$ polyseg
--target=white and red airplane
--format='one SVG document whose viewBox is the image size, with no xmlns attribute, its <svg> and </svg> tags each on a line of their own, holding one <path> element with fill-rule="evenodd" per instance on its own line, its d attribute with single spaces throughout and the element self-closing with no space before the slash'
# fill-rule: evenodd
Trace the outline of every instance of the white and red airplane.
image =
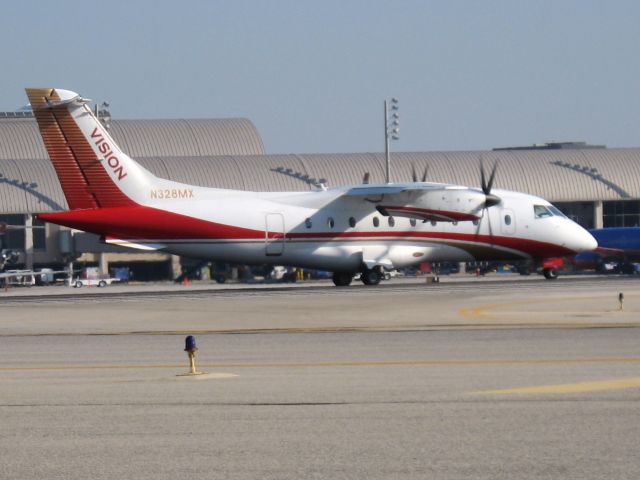
<svg viewBox="0 0 640 480">
<path fill-rule="evenodd" d="M 481 165 L 481 188 L 416 181 L 406 183 L 366 184 L 303 192 L 255 192 L 199 187 L 156 177 L 124 153 L 93 114 L 88 100 L 71 91 L 48 88 L 28 88 L 27 92 L 43 139 L 69 205 L 70 211 L 38 214 L 42 220 L 101 235 L 106 242 L 137 248 L 162 251 L 178 255 L 233 263 L 286 265 L 333 271 L 333 282 L 339 286 L 350 285 L 355 272 L 360 272 L 363 283 L 373 285 L 378 283 L 385 269 L 401 268 L 424 262 L 532 259 L 569 255 L 595 249 L 598 245 L 592 236 L 545 200 L 528 194 L 492 189 L 496 165 L 487 182 Z"/>
</svg>

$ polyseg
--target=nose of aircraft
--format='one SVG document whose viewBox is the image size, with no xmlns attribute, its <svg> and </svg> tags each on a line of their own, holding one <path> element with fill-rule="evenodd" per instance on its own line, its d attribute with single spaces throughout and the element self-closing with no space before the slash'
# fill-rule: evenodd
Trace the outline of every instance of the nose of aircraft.
<svg viewBox="0 0 640 480">
<path fill-rule="evenodd" d="M 592 251 L 598 247 L 598 244 L 596 240 L 587 230 L 576 224 L 574 224 L 574 228 L 567 242 L 567 247 L 576 252 L 576 253 Z"/>
</svg>

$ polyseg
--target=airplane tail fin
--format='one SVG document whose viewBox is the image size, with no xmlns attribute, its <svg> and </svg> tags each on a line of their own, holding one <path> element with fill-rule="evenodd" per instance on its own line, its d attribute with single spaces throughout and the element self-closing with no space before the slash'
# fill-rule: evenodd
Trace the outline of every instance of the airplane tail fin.
<svg viewBox="0 0 640 480">
<path fill-rule="evenodd" d="M 145 188 L 155 177 L 120 150 L 100 121 L 95 117 L 87 104 L 89 101 L 70 91 L 50 88 L 27 88 L 26 92 L 30 102 L 44 142 L 68 203 L 71 210 L 130 206 L 139 203 Z"/>
</svg>

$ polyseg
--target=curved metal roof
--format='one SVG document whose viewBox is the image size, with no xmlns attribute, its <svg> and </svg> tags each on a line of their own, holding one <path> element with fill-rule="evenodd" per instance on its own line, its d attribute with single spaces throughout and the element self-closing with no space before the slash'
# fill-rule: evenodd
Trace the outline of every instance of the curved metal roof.
<svg viewBox="0 0 640 480">
<path fill-rule="evenodd" d="M 241 118 L 225 119 L 125 120 L 110 120 L 110 132 L 121 148 L 133 157 L 168 156 L 260 155 L 265 153 L 261 138 L 251 121 Z M 1 119 L 0 124 L 0 160 L 47 159 L 47 154 L 41 139 L 35 119 L 31 118 L 18 118 L 16 119 Z"/>
<path fill-rule="evenodd" d="M 410 181 L 414 164 L 418 177 L 428 165 L 428 181 L 478 186 L 480 182 L 479 162 L 482 157 L 488 171 L 496 160 L 499 164 L 494 187 L 534 194 L 555 202 L 635 199 L 640 201 L 640 148 L 627 149 L 542 150 L 538 151 L 436 152 L 392 153 L 392 181 Z M 370 172 L 370 183 L 384 182 L 384 155 L 379 153 L 354 154 L 185 156 L 148 156 L 137 159 L 142 165 L 159 176 L 186 183 L 212 187 L 262 191 L 300 191 L 312 189 L 315 183 L 324 180 L 328 187 L 361 183 L 365 172 Z M 49 160 L 40 158 L 24 159 L 0 159 L 0 213 L 30 213 L 66 209 L 67 205 Z"/>
</svg>

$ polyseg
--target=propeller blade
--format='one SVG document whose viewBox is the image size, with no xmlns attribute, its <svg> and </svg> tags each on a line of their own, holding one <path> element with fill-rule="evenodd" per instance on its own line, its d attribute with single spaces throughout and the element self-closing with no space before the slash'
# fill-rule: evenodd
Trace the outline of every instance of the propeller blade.
<svg viewBox="0 0 640 480">
<path fill-rule="evenodd" d="M 493 185 L 498 163 L 497 159 L 493 165 L 493 167 L 490 175 L 489 180 L 487 187 L 487 192 L 484 192 L 489 196 Z"/>
<path fill-rule="evenodd" d="M 484 162 L 482 157 L 480 157 L 480 164 L 481 184 L 481 188 L 484 194 L 486 195 L 489 193 L 487 189 L 485 174 L 484 167 Z"/>
<path fill-rule="evenodd" d="M 488 225 L 489 241 L 490 245 L 494 245 L 493 238 L 493 233 L 489 209 L 486 206 L 482 208 L 482 215 L 479 219 L 475 234 L 477 238 L 480 236 L 480 232 L 482 225 L 483 221 L 486 219 Z"/>
<path fill-rule="evenodd" d="M 413 164 L 412 162 L 412 182 L 414 182 L 414 183 L 418 181 L 417 175 L 414 162 Z"/>
<path fill-rule="evenodd" d="M 493 234 L 491 221 L 490 217 L 490 213 L 488 209 L 488 208 L 484 210 L 487 212 L 487 218 L 489 230 L 490 244 L 491 245 L 493 245 L 494 244 L 493 239 Z"/>
<path fill-rule="evenodd" d="M 365 172 L 362 183 L 365 184 L 369 184 L 369 180 L 370 176 L 369 172 Z"/>
<path fill-rule="evenodd" d="M 497 196 L 491 193 L 497 170 L 498 163 L 497 159 L 494 163 L 490 173 L 488 183 L 487 181 L 485 172 L 484 167 L 484 162 L 482 157 L 480 157 L 480 165 L 481 187 L 482 191 L 485 196 L 485 202 L 482 208 L 487 208 L 499 204 L 502 200 Z"/>
<path fill-rule="evenodd" d="M 427 164 L 424 169 L 423 174 L 421 180 L 422 182 L 426 182 L 426 181 L 428 174 L 429 167 Z"/>
</svg>

